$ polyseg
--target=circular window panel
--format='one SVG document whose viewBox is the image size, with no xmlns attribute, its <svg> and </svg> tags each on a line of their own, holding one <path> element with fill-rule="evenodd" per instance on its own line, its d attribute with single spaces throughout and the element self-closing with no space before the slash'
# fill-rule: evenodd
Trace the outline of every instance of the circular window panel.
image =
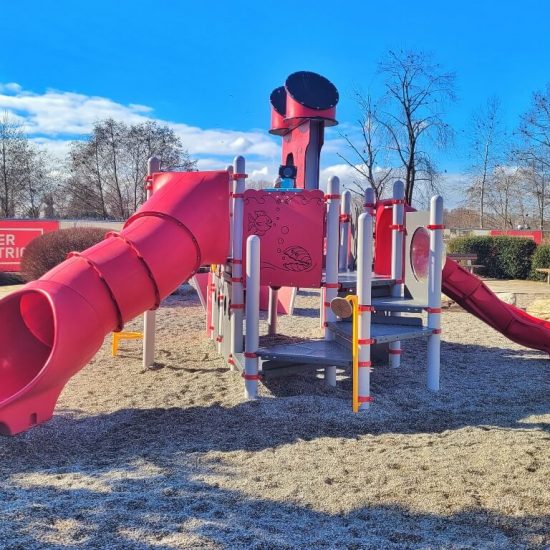
<svg viewBox="0 0 550 550">
<path fill-rule="evenodd" d="M 410 255 L 410 262 L 413 274 L 418 281 L 423 282 L 427 280 L 429 267 L 429 252 L 430 238 L 429 231 L 423 227 L 418 227 L 414 233 L 411 240 Z"/>
</svg>

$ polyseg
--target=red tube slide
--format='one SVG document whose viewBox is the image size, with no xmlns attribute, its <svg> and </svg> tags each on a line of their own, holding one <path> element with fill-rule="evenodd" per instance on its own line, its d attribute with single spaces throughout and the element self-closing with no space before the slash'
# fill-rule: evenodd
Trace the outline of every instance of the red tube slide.
<svg viewBox="0 0 550 550">
<path fill-rule="evenodd" d="M 504 303 L 478 278 L 463 268 L 451 259 L 447 259 L 444 267 L 442 289 L 444 293 L 461 306 L 487 324 L 491 326 L 513 341 L 521 345 L 550 353 L 550 323 L 529 315 L 515 306 Z"/>
<path fill-rule="evenodd" d="M 226 262 L 229 245 L 229 181 L 227 171 L 158 174 L 153 175 L 153 196 L 128 220 L 120 234 L 110 232 L 105 240 L 82 253 L 74 253 L 64 262 L 40 278 L 0 301 L 0 433 L 12 435 L 26 430 L 51 418 L 58 398 L 67 381 L 93 358 L 108 333 L 122 329 L 125 323 L 144 311 L 158 307 L 160 301 L 191 276 L 202 264 Z"/>
</svg>

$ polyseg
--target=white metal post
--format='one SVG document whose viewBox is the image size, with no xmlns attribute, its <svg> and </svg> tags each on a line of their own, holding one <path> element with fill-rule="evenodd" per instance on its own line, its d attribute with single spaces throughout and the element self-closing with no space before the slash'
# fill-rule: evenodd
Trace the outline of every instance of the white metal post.
<svg viewBox="0 0 550 550">
<path fill-rule="evenodd" d="M 268 334 L 273 335 L 277 334 L 277 326 L 278 314 L 277 310 L 278 306 L 278 295 L 279 291 L 278 288 L 269 287 L 268 320 Z"/>
<path fill-rule="evenodd" d="M 404 233 L 404 207 L 405 189 L 402 181 L 398 180 L 393 184 L 393 205 L 392 228 L 392 248 L 391 277 L 395 282 L 392 288 L 391 295 L 394 297 L 403 297 L 403 263 L 404 241 L 403 237 Z M 402 349 L 400 342 L 394 342 L 389 344 L 389 362 L 391 367 L 395 368 L 400 366 Z M 391 315 L 400 316 L 398 312 Z"/>
<path fill-rule="evenodd" d="M 246 325 L 245 344 L 245 371 L 243 374 L 245 381 L 245 397 L 251 400 L 256 399 L 258 394 L 259 362 L 257 355 L 257 351 L 259 346 L 259 321 L 260 299 L 260 238 L 254 234 L 248 237 L 246 245 L 246 288 L 247 292 L 246 305 L 246 314 L 245 321 Z"/>
<path fill-rule="evenodd" d="M 234 199 L 233 201 L 236 186 L 237 184 L 236 180 L 233 177 L 234 170 L 232 165 L 228 165 L 226 168 L 229 176 L 230 199 L 229 206 L 230 225 L 229 252 L 229 256 L 232 257 L 233 255 L 233 250 L 234 242 L 233 238 L 234 218 Z"/>
<path fill-rule="evenodd" d="M 347 190 L 342 193 L 340 219 L 340 235 L 339 258 L 339 272 L 345 272 L 349 270 L 349 257 L 348 253 L 349 247 L 351 213 L 351 192 Z"/>
<path fill-rule="evenodd" d="M 234 361 L 235 354 L 243 352 L 243 323 L 244 303 L 242 253 L 243 247 L 243 228 L 244 224 L 243 217 L 244 203 L 243 196 L 245 189 L 245 160 L 243 156 L 238 156 L 234 159 L 234 163 L 232 176 L 234 180 L 233 192 L 232 209 L 233 214 L 232 221 L 233 230 L 232 235 L 232 265 L 230 327 L 231 333 L 231 359 L 230 363 L 232 370 L 235 368 Z"/>
<path fill-rule="evenodd" d="M 143 320 L 143 364 L 144 368 L 149 368 L 155 363 L 155 343 L 156 321 L 156 310 L 149 310 L 144 313 Z M 150 180 L 153 173 L 160 172 L 160 158 L 153 156 L 148 159 L 148 166 L 147 175 L 148 173 L 146 196 L 148 200 L 152 195 L 152 183 Z"/>
<path fill-rule="evenodd" d="M 336 317 L 330 306 L 331 301 L 337 296 L 339 287 L 338 280 L 339 240 L 340 188 L 338 177 L 334 176 L 329 179 L 327 196 L 326 197 L 328 202 L 327 209 L 326 254 L 325 281 L 324 320 L 325 340 L 331 340 L 335 337 L 328 327 L 328 323 L 336 321 Z M 336 366 L 325 366 L 325 379 L 327 383 L 332 386 L 336 385 Z"/>
<path fill-rule="evenodd" d="M 432 329 L 432 333 L 428 339 L 428 362 L 427 385 L 428 389 L 435 391 L 439 390 L 440 384 L 440 358 L 441 336 L 441 292 L 444 244 L 443 239 L 443 200 L 441 196 L 433 196 L 430 203 L 430 224 L 428 228 L 430 232 L 429 266 L 428 275 L 428 327 Z"/>
<path fill-rule="evenodd" d="M 358 268 L 357 275 L 358 319 L 358 390 L 359 410 L 367 410 L 372 399 L 370 392 L 370 375 L 372 371 L 371 352 L 371 345 L 375 342 L 371 339 L 372 293 L 373 229 L 372 211 L 363 213 L 359 216 L 358 225 Z"/>
</svg>

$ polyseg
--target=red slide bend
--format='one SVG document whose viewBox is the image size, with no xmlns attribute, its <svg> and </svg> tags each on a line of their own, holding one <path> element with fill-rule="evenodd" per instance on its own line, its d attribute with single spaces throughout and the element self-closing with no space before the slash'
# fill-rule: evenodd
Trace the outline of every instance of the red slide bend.
<svg viewBox="0 0 550 550">
<path fill-rule="evenodd" d="M 67 381 L 93 358 L 108 333 L 122 329 L 124 324 L 144 311 L 158 307 L 160 301 L 191 276 L 203 264 L 226 262 L 229 244 L 229 177 L 226 171 L 187 173 L 158 173 L 153 176 L 154 195 L 128 220 L 120 234 L 110 232 L 105 240 L 80 254 L 74 253 L 64 262 L 40 278 L 0 301 L 0 433 L 12 435 L 26 430 L 51 418 L 57 400 Z"/>
<path fill-rule="evenodd" d="M 480 279 L 463 268 L 451 259 L 447 259 L 444 267 L 442 289 L 444 293 L 461 306 L 487 324 L 491 326 L 513 341 L 524 346 L 550 353 L 550 323 L 529 315 L 515 306 L 507 304 L 500 300 Z"/>
</svg>

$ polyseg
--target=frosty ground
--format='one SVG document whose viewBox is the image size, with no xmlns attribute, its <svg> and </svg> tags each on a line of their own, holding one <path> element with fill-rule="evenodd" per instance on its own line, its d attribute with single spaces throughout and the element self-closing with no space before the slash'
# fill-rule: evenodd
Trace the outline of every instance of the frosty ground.
<svg viewBox="0 0 550 550">
<path fill-rule="evenodd" d="M 241 378 L 227 369 L 204 334 L 204 315 L 194 291 L 185 291 L 166 300 L 158 314 L 158 363 L 153 370 L 141 367 L 139 341 L 123 342 L 119 357 L 111 358 L 108 340 L 90 365 L 70 381 L 60 399 L 54 420 L 16 438 L 0 438 L 0 549 L 64 548 L 135 549 L 218 548 L 312 548 L 547 548 L 550 544 L 550 362 L 544 354 L 519 347 L 462 310 L 451 310 L 443 315 L 442 388 L 436 396 L 425 389 L 425 341 L 407 343 L 401 369 L 376 368 L 371 381 L 375 402 L 368 414 L 353 415 L 350 404 L 351 386 L 348 373 L 341 371 L 337 389 L 326 387 L 313 370 L 296 377 L 274 380 L 261 387 L 262 399 L 245 403 Z M 298 298 L 296 317 L 280 319 L 281 332 L 320 337 L 315 311 L 319 296 L 303 291 Z"/>
</svg>

